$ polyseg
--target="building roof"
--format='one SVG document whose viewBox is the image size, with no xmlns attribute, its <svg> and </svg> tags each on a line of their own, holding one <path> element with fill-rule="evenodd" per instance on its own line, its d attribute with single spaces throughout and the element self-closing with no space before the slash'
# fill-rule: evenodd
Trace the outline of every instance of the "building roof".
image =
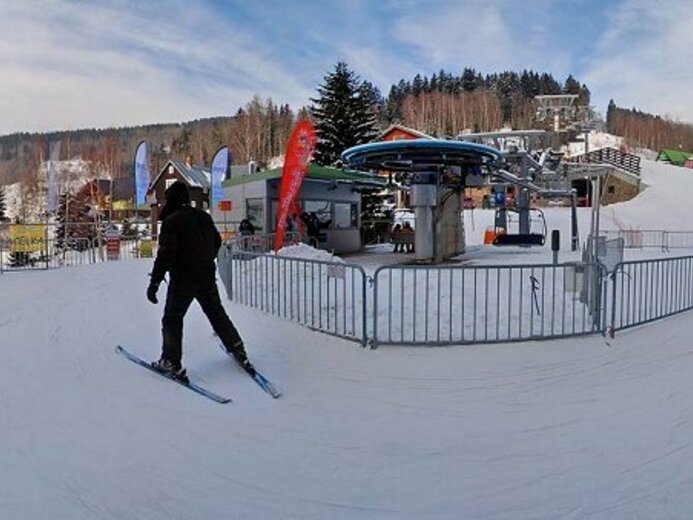
<svg viewBox="0 0 693 520">
<path fill-rule="evenodd" d="M 308 169 L 306 178 L 312 180 L 317 180 L 332 181 L 359 184 L 368 184 L 378 186 L 383 186 L 387 183 L 385 179 L 376 175 L 366 173 L 351 171 L 345 171 L 340 169 L 315 165 L 311 164 Z M 224 182 L 222 186 L 226 187 L 280 178 L 282 175 L 282 168 L 273 168 L 275 169 L 266 170 L 251 174 L 236 176 Z"/>
<path fill-rule="evenodd" d="M 688 160 L 693 159 L 693 153 L 687 152 L 681 150 L 667 149 L 661 149 L 657 157 L 657 160 L 662 160 L 667 161 L 674 165 L 681 166 Z"/>
<path fill-rule="evenodd" d="M 133 198 L 134 194 L 134 185 L 131 178 L 102 179 L 94 179 L 89 181 L 81 188 L 80 192 L 88 193 L 90 189 L 90 183 L 99 192 L 101 196 L 107 196 L 111 195 L 113 200 L 129 200 Z"/>
<path fill-rule="evenodd" d="M 170 159 L 164 166 L 154 180 L 150 183 L 150 189 L 158 182 L 161 175 L 165 173 L 169 165 L 173 165 L 174 167 L 181 175 L 191 187 L 206 188 L 210 187 L 211 183 L 211 169 L 206 167 L 193 165 L 189 167 L 184 161 Z"/>
<path fill-rule="evenodd" d="M 380 142 L 386 136 L 394 131 L 397 131 L 402 133 L 409 134 L 414 138 L 423 138 L 432 139 L 432 136 L 429 135 L 412 128 L 407 127 L 403 125 L 397 124 L 392 124 L 385 130 L 378 135 L 375 140 Z"/>
<path fill-rule="evenodd" d="M 211 186 L 211 169 L 206 167 L 193 165 L 189 167 L 184 161 L 176 160 L 169 160 L 187 181 L 192 186 L 203 188 Z"/>
</svg>

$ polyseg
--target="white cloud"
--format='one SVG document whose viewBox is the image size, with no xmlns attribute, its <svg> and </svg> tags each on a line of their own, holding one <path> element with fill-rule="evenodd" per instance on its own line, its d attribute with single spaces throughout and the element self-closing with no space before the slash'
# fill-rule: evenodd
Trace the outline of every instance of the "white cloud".
<svg viewBox="0 0 693 520">
<path fill-rule="evenodd" d="M 490 1 L 472 0 L 463 3 L 456 1 L 439 2 L 430 5 L 425 9 L 403 16 L 396 24 L 395 35 L 402 42 L 415 46 L 418 50 L 420 63 L 430 70 L 441 68 L 451 69 L 471 66 L 485 73 L 506 70 L 538 69 L 543 70 L 549 69 L 556 73 L 567 74 L 568 57 L 566 52 L 554 46 L 547 45 L 547 32 L 540 19 L 547 14 L 542 8 L 545 2 L 524 2 L 520 11 L 517 3 L 504 0 Z M 518 15 L 522 18 L 518 24 Z"/>
<path fill-rule="evenodd" d="M 121 2 L 108 4 L 71 2 L 67 0 L 52 0 L 48 3 L 26 2 L 2 7 L 0 19 L 0 61 L 3 65 L 3 80 L 0 84 L 0 133 L 23 130 L 39 130 L 135 124 L 165 121 L 176 121 L 212 115 L 232 114 L 256 93 L 274 98 L 276 102 L 303 103 L 309 94 L 309 89 L 297 81 L 273 59 L 268 51 L 243 32 L 242 28 L 204 8 L 182 1 L 141 3 Z"/>
<path fill-rule="evenodd" d="M 610 97 L 620 106 L 629 107 L 634 106 L 642 110 L 693 122 L 693 98 L 690 93 L 693 82 L 693 18 L 688 3 L 672 1 L 656 2 L 640 0 L 627 0 L 609 11 L 608 28 L 596 44 L 594 53 L 588 63 L 584 76 L 586 82 L 596 95 L 596 101 L 602 109 Z"/>
</svg>

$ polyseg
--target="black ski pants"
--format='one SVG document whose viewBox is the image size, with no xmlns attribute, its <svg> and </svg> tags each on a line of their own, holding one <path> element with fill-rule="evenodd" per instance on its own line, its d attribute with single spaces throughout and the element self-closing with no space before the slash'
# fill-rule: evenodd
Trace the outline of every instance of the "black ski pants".
<svg viewBox="0 0 693 520">
<path fill-rule="evenodd" d="M 197 300 L 215 332 L 221 340 L 227 351 L 242 361 L 246 356 L 242 340 L 236 328 L 228 316 L 221 302 L 216 282 L 212 281 L 211 283 L 199 284 L 179 284 L 172 282 L 168 286 L 164 315 L 162 321 L 162 332 L 163 338 L 162 357 L 176 363 L 180 363 L 182 358 L 183 319 L 193 300 Z"/>
</svg>

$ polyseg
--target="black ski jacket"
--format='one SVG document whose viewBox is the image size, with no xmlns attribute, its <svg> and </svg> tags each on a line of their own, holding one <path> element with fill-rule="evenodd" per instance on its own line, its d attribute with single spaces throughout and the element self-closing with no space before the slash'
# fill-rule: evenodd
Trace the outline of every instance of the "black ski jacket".
<svg viewBox="0 0 693 520">
<path fill-rule="evenodd" d="M 158 241 L 158 250 L 151 276 L 151 283 L 160 284 L 166 272 L 170 273 L 170 282 L 179 285 L 203 285 L 215 283 L 215 260 L 221 244 L 221 238 L 209 214 L 201 210 L 186 205 L 165 217 L 162 223 Z"/>
</svg>

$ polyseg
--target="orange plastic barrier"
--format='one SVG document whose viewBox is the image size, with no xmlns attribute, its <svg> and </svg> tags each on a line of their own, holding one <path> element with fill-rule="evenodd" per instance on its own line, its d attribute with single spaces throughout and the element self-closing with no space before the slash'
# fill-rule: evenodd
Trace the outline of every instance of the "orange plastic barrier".
<svg viewBox="0 0 693 520">
<path fill-rule="evenodd" d="M 484 236 L 484 244 L 487 245 L 493 244 L 494 238 L 495 240 L 496 235 L 495 231 L 490 227 L 486 229 Z"/>
</svg>

